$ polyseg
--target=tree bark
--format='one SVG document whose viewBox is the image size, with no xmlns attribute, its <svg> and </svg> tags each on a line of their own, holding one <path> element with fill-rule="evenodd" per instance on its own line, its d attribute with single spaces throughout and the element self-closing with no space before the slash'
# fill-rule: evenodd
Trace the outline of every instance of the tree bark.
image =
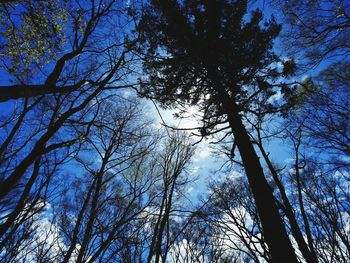
<svg viewBox="0 0 350 263">
<path fill-rule="evenodd" d="M 254 197 L 258 212 L 262 225 L 263 233 L 270 251 L 272 260 L 273 263 L 289 262 L 297 263 L 298 261 L 295 254 L 277 207 L 272 191 L 264 175 L 261 164 L 252 143 L 243 123 L 235 102 L 231 100 L 228 94 L 222 90 L 218 90 L 220 99 L 228 116 L 229 123 L 245 169 L 246 175 Z"/>
<path fill-rule="evenodd" d="M 280 192 L 284 206 L 285 206 L 284 211 L 289 221 L 291 228 L 292 233 L 305 260 L 309 263 L 318 263 L 318 259 L 316 254 L 314 250 L 311 236 L 307 235 L 308 236 L 309 246 L 305 241 L 297 220 L 294 213 L 293 208 L 288 198 L 284 187 L 281 181 L 279 180 L 277 172 L 270 160 L 267 154 L 261 144 L 259 142 L 258 146 L 262 154 L 264 159 L 267 164 L 275 182 Z M 304 225 L 308 224 L 308 220 L 306 222 L 304 217 Z M 306 233 L 310 233 L 309 232 L 306 226 Z M 303 210 L 303 206 L 301 203 L 301 210 Z"/>
<path fill-rule="evenodd" d="M 0 102 L 5 102 L 9 100 L 16 99 L 25 98 L 29 98 L 37 96 L 59 93 L 61 94 L 68 93 L 74 91 L 80 88 L 84 83 L 82 81 L 74 85 L 70 85 L 66 86 L 58 87 L 54 85 L 52 86 L 44 84 L 45 85 L 24 85 L 26 84 L 21 85 L 5 86 L 0 86 Z"/>
</svg>

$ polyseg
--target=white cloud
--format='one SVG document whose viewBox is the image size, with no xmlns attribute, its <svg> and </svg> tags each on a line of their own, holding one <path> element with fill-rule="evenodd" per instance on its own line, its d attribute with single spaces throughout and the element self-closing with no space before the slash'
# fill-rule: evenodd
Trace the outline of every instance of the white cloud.
<svg viewBox="0 0 350 263">
<path fill-rule="evenodd" d="M 194 162 L 199 162 L 203 161 L 209 157 L 211 152 L 210 148 L 209 147 L 201 146 L 203 147 L 198 147 L 198 148 L 193 159 Z"/>
<path fill-rule="evenodd" d="M 301 79 L 303 81 L 304 81 L 308 78 L 311 77 L 307 74 L 306 74 L 302 76 Z"/>
<path fill-rule="evenodd" d="M 187 191 L 187 192 L 189 195 L 192 191 L 193 193 L 194 188 L 191 186 L 190 186 Z"/>
<path fill-rule="evenodd" d="M 279 102 L 283 97 L 283 93 L 282 95 L 280 88 L 275 94 L 268 99 L 268 102 L 273 103 Z"/>
<path fill-rule="evenodd" d="M 195 166 L 191 168 L 190 171 L 190 175 L 194 175 L 194 174 L 198 173 L 198 172 L 200 168 L 197 166 Z"/>
</svg>

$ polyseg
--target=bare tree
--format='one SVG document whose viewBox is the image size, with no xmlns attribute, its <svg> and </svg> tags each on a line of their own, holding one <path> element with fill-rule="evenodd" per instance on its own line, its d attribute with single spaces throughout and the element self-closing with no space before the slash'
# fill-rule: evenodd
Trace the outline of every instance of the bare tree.
<svg viewBox="0 0 350 263">
<path fill-rule="evenodd" d="M 301 60 L 307 59 L 305 65 L 309 68 L 329 59 L 344 60 L 348 61 L 349 51 L 350 9 L 350 5 L 348 1 L 344 0 L 331 0 L 304 1 L 298 0 L 286 1 L 272 0 L 272 7 L 278 7 L 278 12 L 282 12 L 282 19 L 285 24 L 283 37 L 284 37 L 283 45 L 286 51 L 297 57 Z"/>
<path fill-rule="evenodd" d="M 178 203 L 188 182 L 186 175 L 186 171 L 190 163 L 194 150 L 189 141 L 186 134 L 178 132 L 173 132 L 170 136 L 158 158 L 159 176 L 162 178 L 160 183 L 155 187 L 162 189 L 159 201 L 159 205 L 155 207 L 156 214 L 153 219 L 152 228 L 153 228 L 147 262 L 165 262 L 170 249 L 173 245 L 179 235 L 187 225 L 187 221 L 184 219 L 184 226 L 178 226 L 177 231 L 173 225 L 176 221 L 182 221 L 184 216 L 186 219 L 186 210 L 182 214 Z"/>
<path fill-rule="evenodd" d="M 6 68 L 6 59 L 3 64 L 9 74 L 9 78 L 13 77 L 14 85 L 1 86 L 0 98 L 1 102 L 13 99 L 33 97 L 47 94 L 72 92 L 90 85 L 95 87 L 102 85 L 106 88 L 107 84 L 115 83 L 118 78 L 104 78 L 100 73 L 108 67 L 113 68 L 112 64 L 123 64 L 126 59 L 125 55 L 131 48 L 133 41 L 127 39 L 127 32 L 132 26 L 132 21 L 126 13 L 127 6 L 121 1 L 112 0 L 96 2 L 92 1 L 88 3 L 67 3 L 57 7 L 52 0 L 48 4 L 43 1 L 34 2 L 28 1 L 26 6 L 29 13 L 19 19 L 10 19 L 20 11 L 12 8 L 3 7 L 7 17 L 12 22 L 8 27 L 10 32 L 6 41 L 10 43 L 17 43 L 13 50 L 5 51 L 5 56 L 19 55 L 13 60 L 25 60 L 16 64 L 22 64 L 25 69 L 33 70 L 32 62 L 25 63 L 26 60 L 34 60 L 38 69 L 35 75 L 25 79 L 21 74 L 13 75 L 13 70 Z M 43 51 L 31 55 L 32 45 L 28 50 L 27 54 L 20 56 L 21 52 L 27 52 L 20 47 L 23 43 L 39 45 L 38 49 Z M 39 19 L 43 20 L 39 26 L 35 24 L 37 14 L 32 11 L 41 5 L 51 10 L 42 13 Z M 49 16 L 62 16 L 60 25 L 54 23 L 56 17 Z M 66 22 L 65 29 L 60 29 L 61 37 L 54 33 L 57 28 L 63 27 Z M 21 28 L 21 22 L 27 27 L 32 28 L 33 32 Z M 59 39 L 53 48 L 46 46 L 54 43 L 55 38 Z M 55 49 L 57 54 L 50 55 L 50 49 Z M 66 43 L 62 42 L 59 38 L 66 38 Z M 41 38 L 40 32 L 46 35 Z M 15 5 L 19 10 L 22 6 Z M 122 68 L 117 66 L 119 72 Z M 50 30 L 50 26 L 55 28 Z M 12 41 L 13 37 L 17 41 Z"/>
<path fill-rule="evenodd" d="M 115 1 L 96 3 L 92 0 L 91 4 L 78 5 L 69 10 L 70 21 L 77 26 L 66 27 L 72 31 L 66 35 L 71 42 L 64 47 L 72 50 L 65 54 L 54 63 L 41 68 L 30 81 L 14 77 L 18 85 L 2 87 L 3 103 L 1 107 L 5 109 L 2 113 L 1 124 L 1 135 L 0 158 L 1 167 L 0 186 L 1 221 L 0 230 L 1 241 L 0 245 L 3 249 L 11 239 L 16 236 L 21 227 L 26 225 L 36 213 L 40 212 L 44 205 L 35 205 L 38 203 L 45 204 L 51 194 L 50 184 L 64 164 L 70 160 L 80 151 L 81 143 L 86 140 L 100 108 L 101 102 L 109 96 L 108 92 L 101 92 L 111 89 L 124 88 L 130 70 L 128 66 L 133 58 L 127 55 L 130 49 L 129 41 L 125 40 L 122 32 L 116 32 L 116 28 L 125 29 L 127 22 L 124 6 Z M 46 88 L 57 87 L 58 82 L 61 87 L 74 86 L 69 92 L 47 92 Z M 111 44 L 108 40 L 97 42 L 97 37 L 104 37 L 108 32 L 110 36 L 117 36 Z M 41 81 L 45 75 L 45 84 L 32 85 L 32 81 Z M 16 97 L 17 101 L 8 101 Z M 23 234 L 19 240 L 25 238 Z M 14 21 L 21 23 L 20 19 Z M 112 15 L 116 15 L 112 20 Z"/>
<path fill-rule="evenodd" d="M 345 62 L 331 65 L 320 73 L 319 76 L 313 79 L 308 79 L 303 85 L 299 87 L 294 97 L 297 104 L 292 111 L 289 112 L 289 124 L 295 123 L 295 127 L 301 126 L 304 134 L 308 137 L 304 142 L 318 154 L 323 161 L 336 168 L 349 168 L 349 163 L 348 158 L 350 154 L 350 134 L 349 119 L 350 113 L 349 96 L 350 92 L 349 64 Z"/>
</svg>

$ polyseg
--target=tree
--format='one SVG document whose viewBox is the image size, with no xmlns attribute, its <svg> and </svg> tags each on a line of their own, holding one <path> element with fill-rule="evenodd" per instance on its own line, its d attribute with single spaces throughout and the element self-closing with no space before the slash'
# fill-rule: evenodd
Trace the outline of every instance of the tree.
<svg viewBox="0 0 350 263">
<path fill-rule="evenodd" d="M 249 132 L 252 140 L 259 150 L 260 153 L 265 164 L 264 168 L 265 172 L 269 179 L 270 183 L 274 188 L 276 201 L 283 212 L 285 220 L 284 219 L 285 224 L 289 229 L 301 254 L 301 257 L 307 262 L 319 262 L 313 244 L 313 237 L 311 236 L 310 229 L 304 206 L 302 190 L 300 186 L 298 168 L 300 164 L 299 149 L 300 149 L 301 139 L 297 138 L 293 143 L 290 148 L 292 152 L 292 158 L 295 158 L 295 165 L 290 168 L 296 171 L 296 179 L 297 185 L 296 190 L 298 194 L 296 202 L 290 198 L 289 193 L 292 189 L 286 185 L 288 185 L 287 178 L 289 178 L 288 171 L 282 168 L 282 165 L 280 161 L 276 163 L 271 158 L 266 146 L 268 145 L 270 140 L 277 140 L 281 138 L 289 138 L 290 134 L 289 131 L 292 125 L 289 125 L 284 121 L 278 124 L 281 120 L 278 121 L 279 117 L 272 115 L 261 114 L 249 120 Z M 295 120 L 290 119 L 294 124 Z M 289 146 L 287 142 L 285 146 Z M 305 240 L 305 236 L 308 238 Z M 303 216 L 298 216 L 300 214 Z"/>
<path fill-rule="evenodd" d="M 287 119 L 280 120 L 282 127 L 270 124 L 277 121 L 262 115 L 249 122 L 252 127 L 251 137 L 257 145 L 266 164 L 266 168 L 271 175 L 271 180 L 278 190 L 279 194 L 275 194 L 288 222 L 286 221 L 302 255 L 307 262 L 330 262 L 334 260 L 342 262 L 347 260 L 347 239 L 342 233 L 342 228 L 346 224 L 347 213 L 341 209 L 347 206 L 348 198 L 348 192 L 344 184 L 348 168 L 348 155 L 346 151 L 348 142 L 348 90 L 346 62 L 333 64 L 327 69 L 323 71 L 314 79 L 309 78 L 296 88 L 294 93 L 291 97 L 287 97 L 293 106 L 289 110 Z M 265 147 L 267 141 L 277 137 L 284 138 L 282 143 L 289 146 L 292 153 L 291 157 L 293 161 L 283 168 L 280 162 L 275 163 L 270 160 L 269 153 Z M 314 218 L 322 219 L 316 224 Z M 327 235 L 322 234 L 323 230 L 327 231 Z M 329 200 L 334 200 L 326 205 Z"/>
<path fill-rule="evenodd" d="M 152 185 L 159 179 L 154 176 L 150 156 L 154 151 L 157 139 L 147 127 L 149 122 L 139 117 L 143 114 L 135 102 L 121 99 L 112 95 L 106 102 L 100 105 L 101 111 L 95 119 L 90 136 L 88 136 L 85 147 L 76 158 L 82 167 L 82 174 L 72 179 L 67 178 L 75 187 L 63 188 L 64 196 L 57 205 L 60 211 L 60 218 L 58 227 L 66 243 L 66 247 L 62 254 L 62 262 L 86 262 L 116 260 L 123 258 L 123 251 L 132 247 L 131 241 L 133 237 L 134 228 L 138 227 L 139 218 L 154 199 L 153 195 L 147 196 Z M 144 168 L 149 164 L 149 172 Z"/>
<path fill-rule="evenodd" d="M 0 55 L 1 53 L 0 67 L 16 78 L 25 81 L 34 75 L 42 66 L 55 59 L 58 54 L 62 49 L 65 43 L 65 32 L 70 8 L 67 2 L 60 3 L 56 0 L 42 1 L 36 1 L 24 0 L 22 1 L 3 1 L 0 5 L 0 9 L 1 19 L 0 17 L 1 30 Z"/>
<path fill-rule="evenodd" d="M 299 86 L 296 93 L 290 99 L 291 102 L 297 104 L 289 111 L 288 122 L 291 124 L 295 123 L 296 127 L 301 126 L 304 134 L 308 139 L 303 142 L 314 149 L 315 153 L 319 154 L 319 159 L 322 160 L 335 168 L 349 168 L 350 144 L 350 106 L 349 102 L 350 98 L 350 78 L 349 63 L 345 62 L 339 62 L 331 65 L 327 68 L 319 73 L 318 77 L 307 79 L 304 84 Z"/>
<path fill-rule="evenodd" d="M 346 208 L 349 204 L 349 191 L 346 185 L 347 177 L 347 170 L 342 166 L 336 166 L 329 169 L 330 164 L 322 161 L 322 159 L 315 158 L 308 142 L 308 134 L 301 124 L 298 128 L 290 126 L 284 137 L 291 141 L 294 154 L 294 159 L 290 166 L 279 171 L 284 174 L 283 178 L 284 184 L 289 185 L 288 190 L 289 192 L 288 197 L 293 208 L 299 227 L 303 232 L 308 245 L 313 254 L 317 257 L 318 262 L 347 262 L 349 259 L 349 243 L 345 228 L 348 226 L 348 213 Z"/>
<path fill-rule="evenodd" d="M 99 70 L 108 66 L 108 61 L 119 65 L 130 60 L 126 55 L 133 45 L 133 41 L 128 40 L 127 33 L 131 27 L 131 20 L 127 14 L 125 5 L 116 0 L 84 3 L 67 3 L 63 2 L 59 5 L 53 1 L 26 1 L 22 4 L 8 6 L 4 3 L 0 11 L 5 13 L 6 17 L 2 41 L 3 62 L 0 66 L 7 71 L 9 80 L 15 84 L 1 82 L 0 91 L 0 102 L 21 98 L 26 98 L 48 94 L 67 93 L 83 89 L 88 85 L 95 87 L 113 83 L 110 79 L 104 83 L 105 78 L 100 78 Z M 106 36 L 107 41 L 99 41 Z M 109 18 L 115 14 L 115 19 Z M 37 8 L 43 13 L 36 12 Z M 21 8 L 25 10 L 21 14 Z"/>
<path fill-rule="evenodd" d="M 134 59 L 126 55 L 130 49 L 122 33 L 118 31 L 118 38 L 114 39 L 113 43 L 106 41 L 95 42 L 108 31 L 111 36 L 115 36 L 117 28 L 125 28 L 125 10 L 117 1 L 99 2 L 92 1 L 88 4 L 84 1 L 83 5 L 73 5 L 73 9 L 64 9 L 69 13 L 70 22 L 77 26 L 68 26 L 67 36 L 72 42 L 64 46 L 69 51 L 51 64 L 43 66 L 30 80 L 18 78 L 16 74 L 11 75 L 18 85 L 8 86 L 2 86 L 0 93 L 2 100 L 1 108 L 0 157 L 1 170 L 0 181 L 0 202 L 1 216 L 0 233 L 1 239 L 0 248 L 4 248 L 7 242 L 17 235 L 21 227 L 31 220 L 34 215 L 42 210 L 49 198 L 49 190 L 53 178 L 57 178 L 58 171 L 80 151 L 81 142 L 87 138 L 102 103 L 110 94 L 105 90 L 125 87 L 129 64 Z M 19 38 L 25 41 L 33 42 L 41 35 L 29 36 L 20 34 Z M 75 88 L 68 90 L 56 90 L 57 83 Z M 115 26 L 116 20 L 108 20 L 112 14 L 119 14 L 116 18 L 120 19 L 119 27 Z M 35 82 L 45 83 L 49 78 L 55 81 L 49 85 L 31 85 Z M 31 2 L 24 1 L 32 6 L 42 4 L 47 8 L 45 1 Z M 23 16 L 19 16 L 13 22 L 17 25 L 21 25 Z M 54 22 L 49 17 L 40 17 L 48 23 Z M 27 6 L 22 7 L 16 4 L 14 10 L 19 11 Z M 44 61 L 46 52 L 37 55 Z M 6 56 L 18 55 L 11 52 L 4 52 Z M 51 41 L 43 39 L 45 45 Z M 53 93 L 48 90 L 52 88 L 56 89 Z M 24 235 L 18 239 L 23 241 Z"/>
<path fill-rule="evenodd" d="M 283 46 L 288 51 L 302 60 L 306 59 L 305 66 L 309 68 L 318 64 L 322 61 L 329 59 L 335 59 L 348 60 L 350 52 L 349 45 L 350 17 L 350 6 L 348 1 L 344 0 L 324 0 L 308 1 L 296 0 L 288 1 L 272 0 L 272 5 L 278 7 L 278 11 L 282 11 L 284 23 L 286 24 L 283 36 L 284 36 Z"/>
<path fill-rule="evenodd" d="M 159 263 L 160 261 L 165 262 L 170 249 L 183 230 L 174 231 L 172 219 L 173 221 L 175 207 L 179 205 L 175 201 L 175 195 L 179 197 L 187 184 L 188 180 L 185 175 L 187 169 L 194 153 L 194 149 L 188 139 L 186 134 L 178 132 L 173 132 L 164 146 L 163 151 L 158 158 L 159 172 L 162 179 L 160 183 L 154 186 L 162 189 L 161 197 L 159 203 L 159 207 L 156 207 L 156 215 L 152 224 L 153 230 L 147 261 L 148 263 L 151 262 Z M 186 214 L 179 211 L 175 216 L 179 217 Z"/>
<path fill-rule="evenodd" d="M 348 214 L 345 209 L 348 205 L 349 195 L 346 183 L 349 170 L 349 73 L 347 62 L 338 62 L 331 65 L 314 78 L 308 78 L 298 88 L 290 100 L 294 106 L 289 112 L 288 116 L 284 123 L 289 127 L 285 137 L 291 141 L 295 152 L 295 163 L 290 175 L 292 184 L 297 190 L 298 195 L 299 211 L 301 226 L 304 225 L 308 243 L 316 254 L 320 262 L 330 262 L 334 261 L 345 262 L 349 260 L 349 245 L 348 238 L 344 233 L 344 228 L 347 224 Z"/>
<path fill-rule="evenodd" d="M 140 28 L 143 32 L 149 48 L 147 56 L 144 63 L 145 71 L 149 76 L 141 91 L 145 96 L 156 99 L 165 106 L 186 105 L 190 104 L 199 106 L 203 114 L 201 132 L 204 137 L 224 129 L 230 129 L 234 137 L 234 143 L 238 147 L 255 200 L 266 240 L 271 252 L 273 262 L 285 262 L 287 257 L 290 262 L 297 262 L 294 252 L 280 216 L 270 187 L 265 179 L 262 167 L 243 123 L 241 114 L 254 114 L 256 110 L 256 101 L 262 100 L 266 101 L 273 93 L 272 85 L 268 81 L 282 75 L 286 75 L 294 69 L 293 61 L 284 61 L 284 67 L 281 73 L 270 64 L 280 61 L 271 50 L 273 40 L 279 33 L 280 27 L 273 19 L 265 23 L 265 28 L 261 28 L 262 15 L 259 10 L 255 10 L 249 18 L 246 14 L 247 10 L 247 1 L 230 2 L 226 1 L 186 1 L 182 3 L 171 1 L 153 1 L 152 6 L 143 18 L 143 22 Z M 266 103 L 264 110 L 271 113 L 275 110 L 271 104 Z"/>
<path fill-rule="evenodd" d="M 221 181 L 212 181 L 210 186 L 211 194 L 208 198 L 207 203 L 202 211 L 203 219 L 211 230 L 208 235 L 212 238 L 212 243 L 217 244 L 221 244 L 223 256 L 237 258 L 237 262 L 271 262 L 271 255 L 266 245 L 261 225 L 249 186 L 245 178 L 237 172 L 235 175 L 228 176 Z"/>
</svg>

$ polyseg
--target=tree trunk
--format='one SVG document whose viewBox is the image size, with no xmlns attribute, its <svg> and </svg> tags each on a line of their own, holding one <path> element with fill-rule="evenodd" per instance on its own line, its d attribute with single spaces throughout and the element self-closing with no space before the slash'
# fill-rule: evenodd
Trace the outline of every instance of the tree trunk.
<svg viewBox="0 0 350 263">
<path fill-rule="evenodd" d="M 297 263 L 298 261 L 295 254 L 277 207 L 272 191 L 264 175 L 263 170 L 256 152 L 240 116 L 235 103 L 229 98 L 228 94 L 221 92 L 218 93 L 223 104 L 224 109 L 228 115 L 229 123 L 235 139 L 235 142 L 239 150 L 248 180 L 250 186 L 253 194 L 262 226 L 264 237 L 269 248 L 273 263 L 289 262 Z"/>
<path fill-rule="evenodd" d="M 305 241 L 303 235 L 296 218 L 291 204 L 288 198 L 284 187 L 281 181 L 279 180 L 277 172 L 270 160 L 267 154 L 261 144 L 259 142 L 258 146 L 262 154 L 264 159 L 267 164 L 275 182 L 280 192 L 282 198 L 283 204 L 285 208 L 284 211 L 289 221 L 292 233 L 305 260 L 309 263 L 318 263 L 318 259 L 313 247 L 311 235 L 309 238 L 308 236 L 309 246 Z M 308 224 L 308 221 L 304 220 L 304 225 Z M 306 227 L 306 233 L 309 233 L 308 228 Z M 303 210 L 303 205 L 301 205 L 301 210 Z"/>
</svg>

